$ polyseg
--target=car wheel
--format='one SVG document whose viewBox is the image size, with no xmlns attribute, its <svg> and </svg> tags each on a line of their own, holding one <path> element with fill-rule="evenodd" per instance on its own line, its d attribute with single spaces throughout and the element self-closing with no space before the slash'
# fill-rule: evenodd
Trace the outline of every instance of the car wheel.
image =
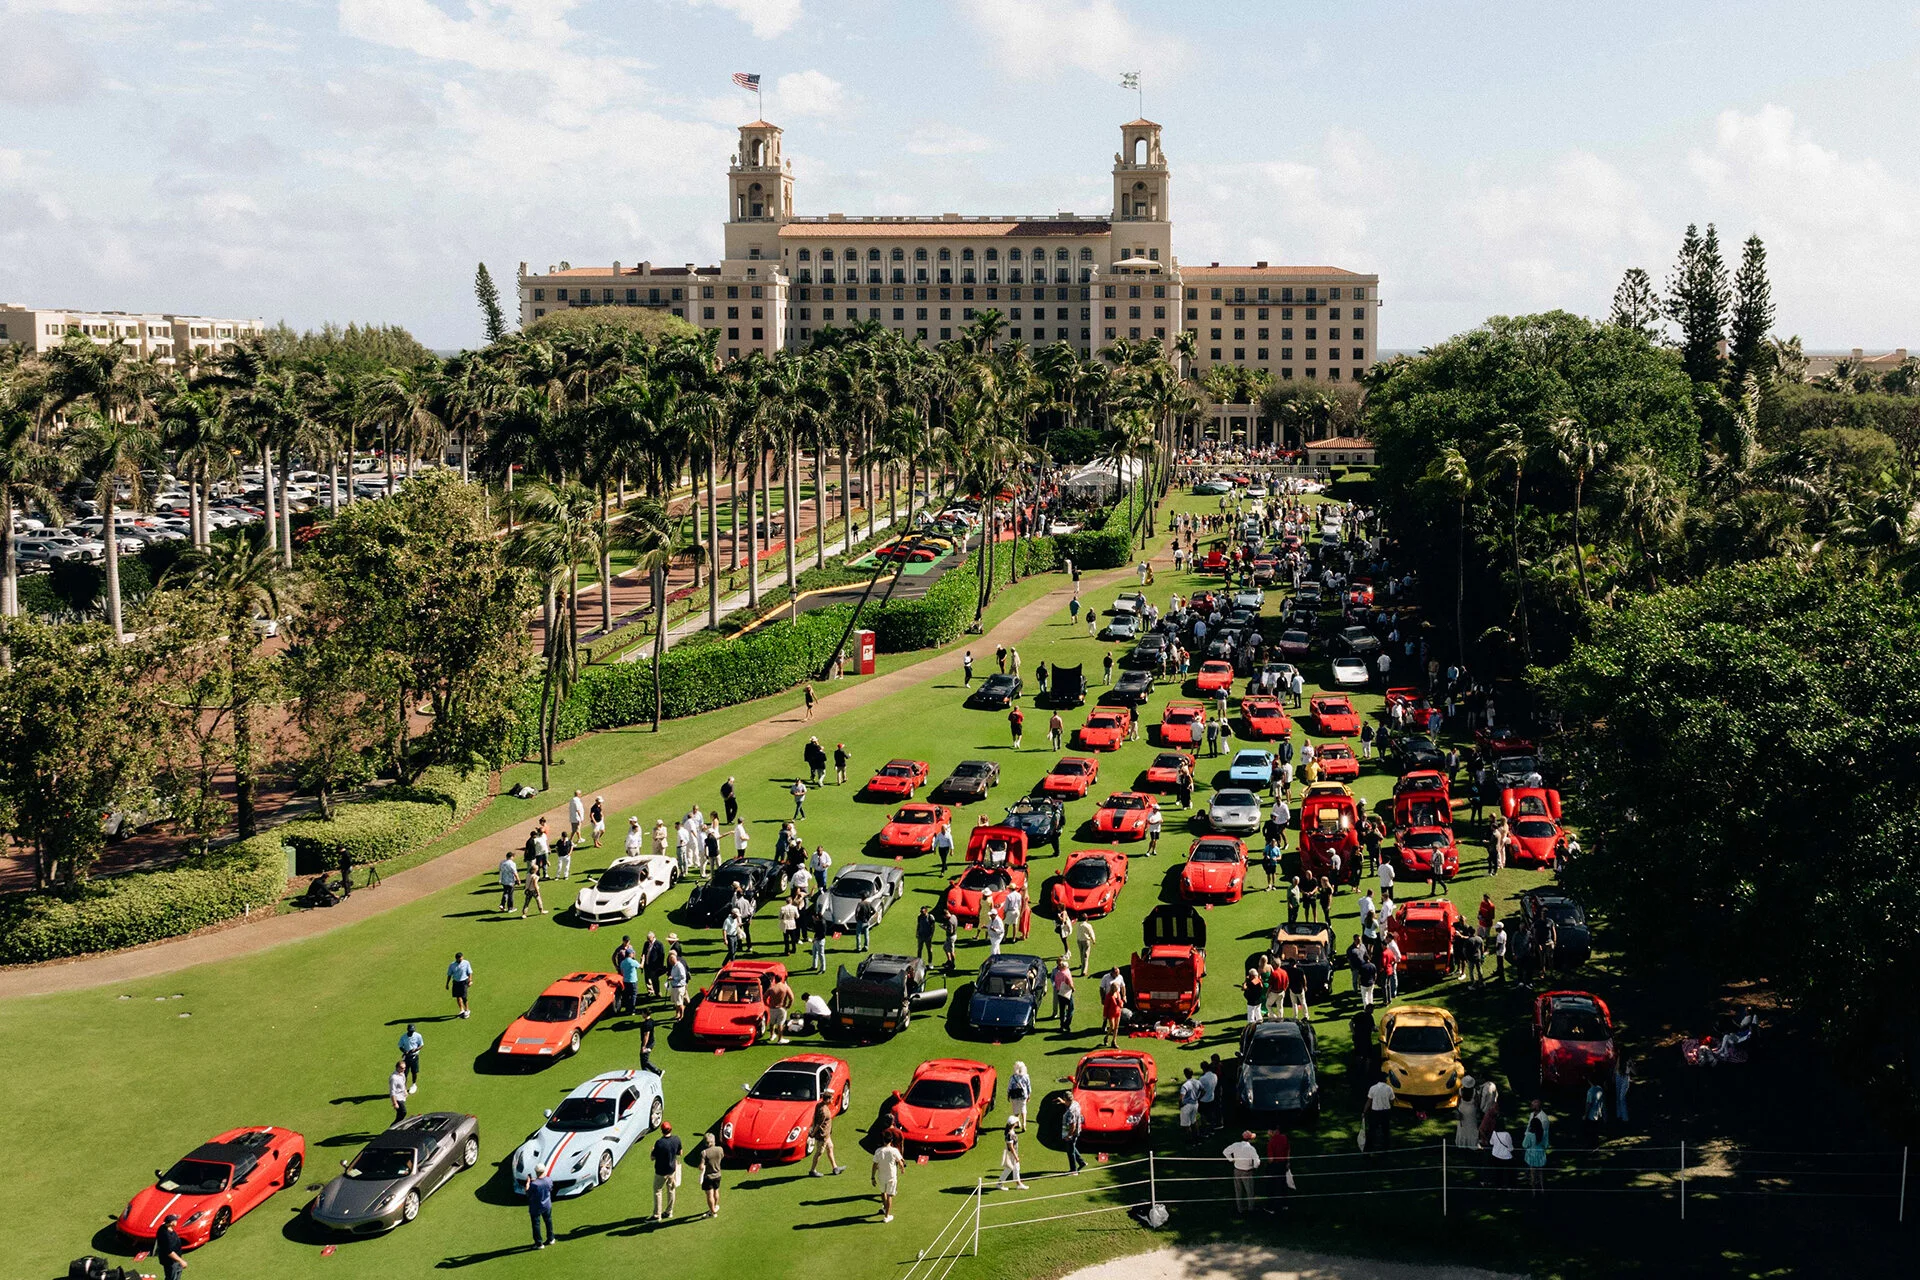
<svg viewBox="0 0 1920 1280">
<path fill-rule="evenodd" d="M 582 1037 L 580 1032 L 576 1029 L 570 1036 L 567 1050 L 567 1054 L 570 1056 L 577 1053 L 581 1046 Z"/>
<path fill-rule="evenodd" d="M 216 1240 L 224 1236 L 231 1225 L 232 1215 L 230 1208 L 222 1206 L 217 1212 L 209 1228 L 209 1240 Z"/>
<path fill-rule="evenodd" d="M 840 1114 L 846 1114 L 850 1108 L 851 1102 L 851 1086 L 850 1082 L 844 1087 L 838 1110 Z"/>
<path fill-rule="evenodd" d="M 479 1156 L 479 1146 L 477 1137 L 468 1137 L 462 1149 L 462 1168 L 471 1168 L 477 1163 Z"/>
<path fill-rule="evenodd" d="M 658 1129 L 663 1121 L 664 1108 L 662 1098 L 656 1097 L 652 1102 L 649 1113 L 649 1129 Z"/>
<path fill-rule="evenodd" d="M 303 1168 L 303 1158 L 298 1152 L 288 1158 L 282 1181 L 283 1186 L 292 1187 L 297 1184 Z"/>
<path fill-rule="evenodd" d="M 608 1182 L 613 1175 L 615 1164 L 613 1154 L 609 1149 L 601 1153 L 597 1168 L 597 1179 L 600 1184 Z"/>
<path fill-rule="evenodd" d="M 410 1190 L 403 1201 L 401 1218 L 402 1222 L 410 1223 L 416 1219 L 420 1210 L 420 1193 L 416 1190 Z"/>
</svg>

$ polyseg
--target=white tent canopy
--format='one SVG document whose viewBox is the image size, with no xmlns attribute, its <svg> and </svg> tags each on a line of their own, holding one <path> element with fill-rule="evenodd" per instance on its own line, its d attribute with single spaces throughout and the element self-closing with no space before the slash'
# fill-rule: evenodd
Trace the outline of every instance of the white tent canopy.
<svg viewBox="0 0 1920 1280">
<path fill-rule="evenodd" d="M 1061 481 L 1062 488 L 1071 491 L 1100 491 L 1111 492 L 1122 484 L 1131 483 L 1139 475 L 1139 464 L 1132 459 L 1116 460 L 1108 459 L 1088 464 Z"/>
</svg>

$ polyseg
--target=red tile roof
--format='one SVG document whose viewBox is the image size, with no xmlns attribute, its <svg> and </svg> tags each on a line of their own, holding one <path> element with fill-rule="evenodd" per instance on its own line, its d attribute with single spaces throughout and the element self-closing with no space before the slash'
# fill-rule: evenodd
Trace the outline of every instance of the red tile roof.
<svg viewBox="0 0 1920 1280">
<path fill-rule="evenodd" d="M 1107 234 L 1111 226 L 1106 219 L 1076 219 L 1072 220 L 1031 220 L 996 222 L 942 221 L 901 223 L 864 221 L 787 223 L 778 228 L 781 238 L 905 238 L 1046 237 Z"/>
<path fill-rule="evenodd" d="M 1343 450 L 1348 451 L 1371 450 L 1375 447 L 1369 439 L 1345 436 L 1309 442 L 1304 445 L 1305 450 Z"/>
<path fill-rule="evenodd" d="M 1219 265 L 1195 266 L 1183 264 L 1180 269 L 1182 277 L 1187 279 L 1241 277 L 1275 278 L 1351 277 L 1373 279 L 1373 276 L 1327 265 L 1223 266 Z"/>
</svg>

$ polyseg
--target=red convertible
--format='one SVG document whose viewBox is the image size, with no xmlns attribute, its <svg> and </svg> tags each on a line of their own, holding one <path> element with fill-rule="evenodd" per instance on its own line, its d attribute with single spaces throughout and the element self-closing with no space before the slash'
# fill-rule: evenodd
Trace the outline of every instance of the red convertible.
<svg viewBox="0 0 1920 1280">
<path fill-rule="evenodd" d="M 692 1033 L 695 1040 L 707 1044 L 751 1046 L 766 1033 L 767 994 L 774 982 L 788 977 L 786 967 L 781 962 L 735 959 L 722 966 L 693 1009 Z"/>
<path fill-rule="evenodd" d="M 868 782 L 865 789 L 868 793 L 878 795 L 911 796 L 914 791 L 927 782 L 929 774 L 929 764 L 925 761 L 894 759 L 885 764 Z"/>
<path fill-rule="evenodd" d="M 1548 866 L 1556 863 L 1564 838 L 1558 819 L 1560 812 L 1560 798 L 1557 790 L 1538 788 L 1508 788 L 1502 794 L 1502 811 L 1507 816 L 1513 840 L 1510 857 L 1514 865 Z"/>
<path fill-rule="evenodd" d="M 1157 1068 L 1154 1058 L 1145 1051 L 1110 1049 L 1085 1055 L 1076 1068 L 1071 1093 L 1081 1109 L 1085 1136 L 1090 1139 L 1145 1138 L 1149 1132 L 1152 1107 L 1157 1086 Z"/>
<path fill-rule="evenodd" d="M 1207 835 L 1194 840 L 1179 876 L 1181 894 L 1189 900 L 1232 903 L 1240 900 L 1244 891 L 1247 869 L 1245 842 L 1235 837 L 1220 835 Z"/>
<path fill-rule="evenodd" d="M 1099 766 L 1097 760 L 1084 757 L 1063 757 L 1042 780 L 1040 786 L 1043 793 L 1060 794 L 1084 799 L 1092 784 L 1098 780 Z"/>
<path fill-rule="evenodd" d="M 1223 660 L 1211 660 L 1202 663 L 1194 679 L 1194 683 L 1197 690 L 1204 693 L 1210 693 L 1230 690 L 1234 680 L 1234 669 L 1231 663 Z"/>
<path fill-rule="evenodd" d="M 1163 752 L 1155 755 L 1144 773 L 1143 786 L 1159 789 L 1169 789 L 1177 787 L 1183 769 L 1190 774 L 1194 768 L 1195 760 L 1193 755 L 1183 752 Z"/>
<path fill-rule="evenodd" d="M 1320 767 L 1320 777 L 1335 781 L 1354 781 L 1360 776 L 1360 763 L 1351 746 L 1343 741 L 1322 746 L 1316 750 L 1315 758 Z"/>
<path fill-rule="evenodd" d="M 1200 912 L 1185 904 L 1165 904 L 1151 909 L 1143 924 L 1143 947 L 1131 960 L 1131 998 L 1137 1011 L 1145 1017 L 1189 1018 L 1197 1011 L 1206 970 L 1206 924 Z"/>
<path fill-rule="evenodd" d="M 1103 708 L 1093 712 L 1076 732 L 1076 743 L 1081 749 L 1096 750 L 1116 750 L 1127 740 L 1131 732 L 1132 716 L 1129 710 L 1122 708 Z"/>
<path fill-rule="evenodd" d="M 614 1009 L 623 984 L 620 976 L 610 973 L 577 972 L 553 983 L 537 998 L 527 1012 L 508 1026 L 497 1042 L 495 1051 L 504 1056 L 565 1056 L 578 1051 L 585 1033 Z"/>
<path fill-rule="evenodd" d="M 816 1108 L 824 1100 L 838 1112 L 845 1113 L 850 1101 L 850 1065 L 843 1060 L 823 1054 L 801 1054 L 775 1062 L 723 1117 L 718 1137 L 728 1156 L 758 1163 L 790 1163 L 806 1157 L 814 1144 L 809 1134 Z"/>
<path fill-rule="evenodd" d="M 905 1093 L 895 1091 L 882 1110 L 901 1131 L 907 1152 L 957 1156 L 971 1150 L 978 1139 L 980 1125 L 995 1103 L 998 1076 L 994 1067 L 977 1061 L 957 1059 L 937 1059 L 919 1064 Z"/>
<path fill-rule="evenodd" d="M 1060 876 L 1051 885 L 1051 899 L 1056 909 L 1068 911 L 1077 916 L 1102 917 L 1111 912 L 1126 881 L 1128 868 L 1128 856 L 1112 849 L 1087 849 L 1070 852 Z"/>
<path fill-rule="evenodd" d="M 1616 1053 L 1610 1011 L 1604 1001 L 1588 992 L 1550 991 L 1535 997 L 1534 1027 L 1539 1046 L 1541 1084 L 1548 1086 L 1583 1086 L 1593 1082 L 1604 1082 L 1613 1072 Z"/>
<path fill-rule="evenodd" d="M 1094 826 L 1097 834 L 1125 839 L 1145 839 L 1150 818 L 1158 809 L 1157 800 L 1138 792 L 1117 792 L 1107 798 L 1094 815 Z"/>
<path fill-rule="evenodd" d="M 980 922 L 984 903 L 1004 910 L 1008 895 L 1017 888 L 1022 894 L 1021 929 L 1030 922 L 1032 902 L 1027 892 L 1027 841 L 1025 833 L 1012 828 L 990 826 L 976 828 L 970 837 L 967 853 L 968 868 L 953 880 L 943 899 L 943 906 L 963 923 L 970 925 Z"/>
<path fill-rule="evenodd" d="M 1360 719 L 1350 699 L 1344 695 L 1325 695 L 1312 698 L 1309 703 L 1309 711 L 1314 720 L 1314 732 L 1319 735 L 1345 738 L 1359 733 Z"/>
<path fill-rule="evenodd" d="M 880 832 L 879 843 L 883 848 L 922 853 L 930 852 L 935 838 L 942 825 L 951 822 L 951 810 L 946 806 L 927 803 L 910 803 L 902 806 Z"/>
<path fill-rule="evenodd" d="M 1203 736 L 1207 715 L 1205 707 L 1197 702 L 1174 701 L 1167 704 L 1158 731 L 1162 745 L 1197 745 Z"/>
<path fill-rule="evenodd" d="M 1258 739 L 1278 739 L 1291 737 L 1292 723 L 1278 699 L 1270 697 L 1244 698 L 1241 704 L 1241 713 L 1250 737 Z"/>
<path fill-rule="evenodd" d="M 135 1195 L 117 1220 L 118 1231 L 131 1242 L 151 1247 L 168 1213 L 178 1216 L 175 1228 L 185 1248 L 194 1249 L 225 1234 L 233 1222 L 285 1187 L 297 1186 L 304 1162 L 304 1139 L 298 1132 L 271 1126 L 231 1130 L 193 1150 L 158 1177 L 158 1182 Z"/>
</svg>

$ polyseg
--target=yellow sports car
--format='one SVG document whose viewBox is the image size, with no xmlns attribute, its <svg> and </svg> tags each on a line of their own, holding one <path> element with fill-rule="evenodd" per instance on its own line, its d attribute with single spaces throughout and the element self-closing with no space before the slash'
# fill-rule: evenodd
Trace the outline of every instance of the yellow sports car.
<svg viewBox="0 0 1920 1280">
<path fill-rule="evenodd" d="M 1459 1051 L 1461 1039 L 1454 1016 L 1442 1007 L 1422 1005 L 1404 1005 L 1388 1010 L 1381 1029 L 1382 1060 L 1388 1082 L 1395 1092 L 1395 1106 L 1425 1110 L 1457 1106 L 1462 1067 Z"/>
</svg>

